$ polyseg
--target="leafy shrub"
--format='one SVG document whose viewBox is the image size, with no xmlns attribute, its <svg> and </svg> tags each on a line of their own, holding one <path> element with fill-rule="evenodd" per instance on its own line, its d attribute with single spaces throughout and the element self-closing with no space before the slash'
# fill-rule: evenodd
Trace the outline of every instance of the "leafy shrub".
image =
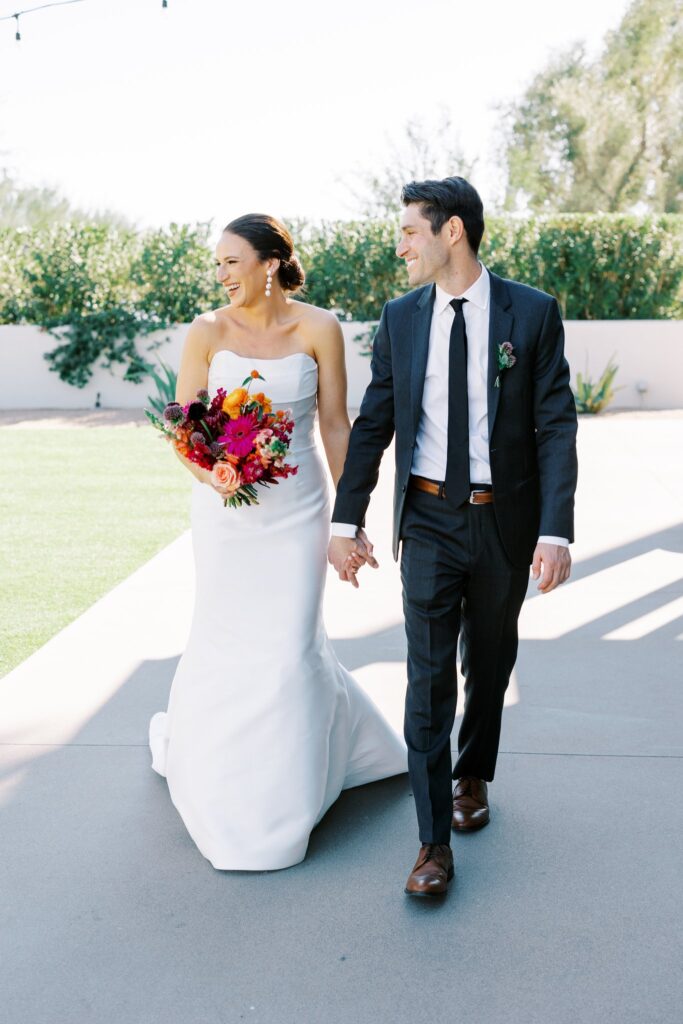
<svg viewBox="0 0 683 1024">
<path fill-rule="evenodd" d="M 0 323 L 16 323 L 21 321 L 29 289 L 23 272 L 24 262 L 23 252 L 24 232 L 14 229 L 0 229 Z"/>
<path fill-rule="evenodd" d="M 140 251 L 131 271 L 131 278 L 138 290 L 140 306 L 144 306 L 146 312 L 167 324 L 190 322 L 198 313 L 224 303 L 224 291 L 215 279 L 215 269 L 207 241 L 209 224 L 191 226 L 172 223 L 169 228 L 150 232 L 143 236 Z"/>
<path fill-rule="evenodd" d="M 208 241 L 209 225 L 172 225 L 167 229 L 139 233 L 113 224 L 81 223 L 58 224 L 42 230 L 0 229 L 0 322 L 40 324 L 58 339 L 58 345 L 45 357 L 62 379 L 82 388 L 89 380 L 96 363 L 124 365 L 126 379 L 140 382 L 153 367 L 135 339 L 178 322 L 189 322 L 196 314 L 224 302 L 222 290 L 216 283 Z M 481 255 L 493 272 L 543 289 L 556 297 L 567 319 L 675 318 L 683 315 L 683 216 L 648 216 L 576 214 L 526 218 L 489 217 Z M 306 301 L 335 310 L 343 320 L 377 321 L 385 301 L 409 290 L 403 262 L 396 258 L 397 226 L 387 220 L 295 224 L 299 253 L 307 273 Z"/>
<path fill-rule="evenodd" d="M 33 231 L 3 232 L 0 236 L 0 271 L 9 262 L 14 269 L 13 284 L 0 290 L 0 321 L 41 324 L 60 343 L 44 356 L 62 380 L 79 387 L 86 386 L 98 361 L 108 368 L 117 363 L 125 367 L 125 378 L 137 383 L 149 373 L 151 365 L 135 344 L 138 338 L 181 321 L 187 321 L 220 299 L 206 242 L 207 226 L 172 225 L 167 230 L 139 233 L 109 225 L 70 223 Z"/>
<path fill-rule="evenodd" d="M 482 261 L 495 273 L 547 291 L 557 298 L 565 319 L 663 319 L 683 316 L 683 217 L 673 215 L 641 218 L 621 215 L 576 215 L 525 218 L 489 217 L 481 251 Z M 409 290 L 404 267 L 394 251 L 398 236 L 394 224 L 369 220 L 365 222 L 330 222 L 311 232 L 299 247 L 307 272 L 306 298 L 314 304 L 336 309 L 344 319 L 365 321 L 378 319 L 384 302 Z"/>
<path fill-rule="evenodd" d="M 614 319 L 666 319 L 683 315 L 683 217 L 671 215 L 640 217 L 617 214 L 574 214 L 524 219 L 490 217 L 482 249 L 482 259 L 490 269 L 499 274 L 539 288 L 555 296 L 565 318 L 573 320 Z"/>
<path fill-rule="evenodd" d="M 307 274 L 305 299 L 313 304 L 333 309 L 342 319 L 364 321 L 377 319 L 385 302 L 406 290 L 406 277 L 403 263 L 397 259 L 394 250 L 398 240 L 396 226 L 391 222 L 367 220 L 348 222 L 341 221 L 329 222 L 304 230 L 298 240 L 297 249 Z"/>
</svg>

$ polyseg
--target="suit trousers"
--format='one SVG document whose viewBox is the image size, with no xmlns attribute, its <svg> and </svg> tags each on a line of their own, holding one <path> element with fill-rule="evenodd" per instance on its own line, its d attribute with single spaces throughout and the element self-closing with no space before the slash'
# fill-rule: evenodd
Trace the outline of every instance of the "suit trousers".
<svg viewBox="0 0 683 1024">
<path fill-rule="evenodd" d="M 416 806 L 421 843 L 450 843 L 452 808 L 452 779 L 468 775 L 489 781 L 493 780 L 499 743 L 504 696 L 517 655 L 518 641 L 517 621 L 529 581 L 529 570 L 512 566 L 502 546 L 492 504 L 474 505 L 467 503 L 455 509 L 436 496 L 412 489 L 407 496 L 401 528 L 401 573 L 408 654 L 407 669 L 408 681 L 404 727 L 410 777 Z M 457 702 L 456 655 L 460 637 L 466 706 L 458 735 L 458 757 L 453 773 L 450 742 Z"/>
</svg>

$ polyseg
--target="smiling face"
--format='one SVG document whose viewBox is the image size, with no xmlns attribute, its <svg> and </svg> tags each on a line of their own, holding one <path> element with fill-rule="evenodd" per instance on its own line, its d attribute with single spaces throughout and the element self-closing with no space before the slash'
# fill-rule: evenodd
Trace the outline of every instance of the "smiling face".
<svg viewBox="0 0 683 1024">
<path fill-rule="evenodd" d="M 261 261 L 255 249 L 244 239 L 238 235 L 227 232 L 223 232 L 216 247 L 216 279 L 225 289 L 231 305 L 236 306 L 249 305 L 264 298 L 268 268 L 273 272 L 273 289 L 276 285 L 278 260 Z"/>
<path fill-rule="evenodd" d="M 412 203 L 404 208 L 401 219 L 401 239 L 396 249 L 396 256 L 406 262 L 409 283 L 411 287 L 418 287 L 433 281 L 448 268 L 453 248 L 453 221 L 460 218 L 453 218 L 445 223 L 437 235 L 433 235 L 430 221 L 422 215 L 420 205 L 416 203 Z"/>
</svg>

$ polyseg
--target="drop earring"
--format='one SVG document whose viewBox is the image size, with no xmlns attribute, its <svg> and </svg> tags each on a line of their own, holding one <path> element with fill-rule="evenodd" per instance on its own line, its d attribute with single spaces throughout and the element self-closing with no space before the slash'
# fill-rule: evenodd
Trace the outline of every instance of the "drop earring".
<svg viewBox="0 0 683 1024">
<path fill-rule="evenodd" d="M 273 277 L 272 271 L 268 268 L 267 275 L 265 294 L 266 298 L 270 297 L 271 293 L 272 281 L 272 275 Z"/>
</svg>

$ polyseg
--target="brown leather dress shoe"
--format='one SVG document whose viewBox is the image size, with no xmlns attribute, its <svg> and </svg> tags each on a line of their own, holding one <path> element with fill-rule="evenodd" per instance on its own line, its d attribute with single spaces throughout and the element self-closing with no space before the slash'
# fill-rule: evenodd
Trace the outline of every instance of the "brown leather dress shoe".
<svg viewBox="0 0 683 1024">
<path fill-rule="evenodd" d="M 453 796 L 453 808 L 452 829 L 459 831 L 474 831 L 489 823 L 490 817 L 488 802 L 487 783 L 483 780 L 472 777 L 462 777 L 457 780 Z"/>
<path fill-rule="evenodd" d="M 435 897 L 444 895 L 447 891 L 448 884 L 454 876 L 454 868 L 452 851 L 450 846 L 445 844 L 423 844 L 420 849 L 419 855 L 406 884 L 405 892 L 410 895 L 422 897 Z"/>
</svg>

